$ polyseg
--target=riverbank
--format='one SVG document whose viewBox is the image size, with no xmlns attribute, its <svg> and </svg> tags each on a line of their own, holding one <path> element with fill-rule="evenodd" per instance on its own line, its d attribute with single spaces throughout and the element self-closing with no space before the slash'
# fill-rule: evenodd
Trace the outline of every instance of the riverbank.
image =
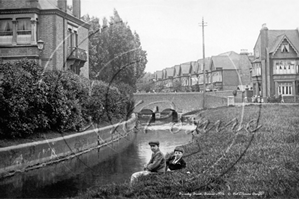
<svg viewBox="0 0 300 199">
<path fill-rule="evenodd" d="M 90 190 L 86 193 L 79 196 L 76 198 L 184 198 L 184 196 L 194 196 L 200 198 L 219 198 L 241 198 L 241 196 L 255 198 L 298 198 L 299 186 L 299 106 L 287 106 L 283 105 L 277 106 L 258 106 L 251 105 L 243 107 L 225 107 L 202 111 L 192 115 L 198 124 L 198 133 L 194 133 L 194 143 L 185 146 L 185 159 L 187 163 L 187 168 L 179 171 L 162 175 L 154 175 L 142 177 L 136 186 L 130 190 L 128 183 L 120 184 L 114 184 L 96 188 Z"/>
<path fill-rule="evenodd" d="M 0 178 L 8 177 L 14 175 L 18 172 L 23 172 L 39 168 L 49 164 L 57 163 L 80 155 L 88 152 L 94 149 L 102 148 L 116 142 L 117 144 L 122 140 L 133 140 L 135 132 L 136 118 L 135 114 L 133 114 L 129 120 L 113 125 L 102 127 L 92 125 L 90 129 L 86 129 L 81 132 L 76 132 L 78 133 L 68 135 L 62 134 L 58 137 L 54 138 L 49 138 L 45 137 L 44 140 L 26 143 L 0 148 Z M 128 145 L 131 143 L 127 141 Z"/>
</svg>

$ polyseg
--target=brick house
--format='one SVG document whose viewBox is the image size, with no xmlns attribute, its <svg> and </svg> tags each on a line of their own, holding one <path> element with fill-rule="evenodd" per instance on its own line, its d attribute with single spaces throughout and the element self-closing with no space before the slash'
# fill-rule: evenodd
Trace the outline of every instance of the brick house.
<svg viewBox="0 0 300 199">
<path fill-rule="evenodd" d="M 24 58 L 32 59 L 38 61 L 44 68 L 52 70 L 72 70 L 74 73 L 89 78 L 88 47 L 88 33 L 89 25 L 80 19 L 81 13 L 80 0 L 66 1 L 68 0 L 20 0 L 16 1 L 8 0 L 0 0 L 0 58 L 3 62 L 12 61 Z M 43 43 L 43 49 L 38 49 L 38 43 Z"/>
<path fill-rule="evenodd" d="M 298 102 L 299 94 L 299 33 L 298 29 L 292 30 L 269 30 L 264 24 L 261 30 L 255 45 L 254 48 L 254 56 L 255 58 L 252 63 L 252 77 L 254 94 L 263 96 L 264 102 L 269 97 L 277 97 L 281 94 L 283 97 L 285 102 Z"/>
<path fill-rule="evenodd" d="M 207 81 L 206 83 L 208 88 L 220 90 L 235 90 L 241 88 L 247 88 L 245 87 L 251 88 L 251 82 L 250 73 L 251 63 L 249 58 L 247 54 L 238 54 L 232 51 L 229 52 L 220 54 L 221 55 L 213 56 L 211 57 L 211 61 L 209 64 L 207 74 Z"/>
</svg>

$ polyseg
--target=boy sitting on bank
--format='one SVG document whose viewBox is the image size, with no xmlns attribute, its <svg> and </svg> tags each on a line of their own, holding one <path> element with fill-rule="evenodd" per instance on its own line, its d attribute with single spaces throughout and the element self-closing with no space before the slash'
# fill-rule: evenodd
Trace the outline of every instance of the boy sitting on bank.
<svg viewBox="0 0 300 199">
<path fill-rule="evenodd" d="M 166 167 L 167 171 L 177 170 L 182 169 L 186 167 L 186 163 L 183 159 L 182 157 L 184 152 L 184 149 L 181 147 L 176 147 L 174 150 L 173 156 L 172 154 L 168 159 L 167 157 L 166 163 Z"/>
<path fill-rule="evenodd" d="M 149 163 L 144 166 L 144 171 L 140 171 L 132 174 L 130 182 L 130 186 L 132 186 L 136 183 L 137 179 L 141 176 L 149 175 L 151 173 L 164 173 L 165 171 L 165 158 L 159 148 L 159 141 L 150 141 L 149 143 L 151 151 L 153 152 L 150 159 Z"/>
</svg>

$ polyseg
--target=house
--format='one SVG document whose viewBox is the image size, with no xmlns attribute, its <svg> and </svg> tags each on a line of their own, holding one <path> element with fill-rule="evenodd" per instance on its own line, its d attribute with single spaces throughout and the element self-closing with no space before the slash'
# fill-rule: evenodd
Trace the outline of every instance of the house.
<svg viewBox="0 0 300 199">
<path fill-rule="evenodd" d="M 198 66 L 198 82 L 200 91 L 203 91 L 204 89 L 204 67 L 206 72 L 205 74 L 206 76 L 205 80 L 206 79 L 205 83 L 207 86 L 208 79 L 207 81 L 208 68 L 210 65 L 211 59 L 212 58 L 208 57 L 206 59 L 205 57 L 205 62 L 203 62 L 203 59 L 201 59 L 197 60 Z"/>
<path fill-rule="evenodd" d="M 180 64 L 181 72 L 180 77 L 181 81 L 181 85 L 187 89 L 191 88 L 190 87 L 190 76 L 192 67 L 191 66 L 191 62 L 186 62 L 188 63 L 184 63 Z"/>
<path fill-rule="evenodd" d="M 12 61 L 25 58 L 38 61 L 40 65 L 46 69 L 55 70 L 70 70 L 77 74 L 89 78 L 88 46 L 88 33 L 89 25 L 80 19 L 81 13 L 80 0 L 66 1 L 68 0 L 20 0 L 16 1 L 8 0 L 0 0 L 0 58 L 3 62 Z"/>
<path fill-rule="evenodd" d="M 190 82 L 190 86 L 198 86 L 198 73 L 199 65 L 197 61 L 193 61 L 192 63 L 191 61 L 191 71 Z M 196 89 L 197 91 L 200 89 Z"/>
<path fill-rule="evenodd" d="M 207 86 L 209 86 L 214 89 L 223 90 L 235 90 L 241 88 L 247 88 L 245 87 L 251 88 L 251 82 L 250 73 L 251 63 L 249 58 L 247 54 L 239 54 L 235 52 L 231 51 L 229 52 L 223 53 L 216 56 L 212 56 L 210 64 L 208 68 L 207 82 Z"/>
<path fill-rule="evenodd" d="M 175 72 L 175 71 L 174 67 L 172 67 L 164 69 L 164 74 L 165 84 L 167 88 L 172 89 L 173 87 L 173 80 Z"/>
<path fill-rule="evenodd" d="M 285 102 L 298 102 L 299 96 L 299 29 L 291 30 L 269 30 L 264 23 L 261 29 L 254 47 L 254 59 L 252 62 L 252 77 L 254 93 L 263 97 L 264 101 L 269 97 L 277 97 L 281 94 Z"/>
</svg>

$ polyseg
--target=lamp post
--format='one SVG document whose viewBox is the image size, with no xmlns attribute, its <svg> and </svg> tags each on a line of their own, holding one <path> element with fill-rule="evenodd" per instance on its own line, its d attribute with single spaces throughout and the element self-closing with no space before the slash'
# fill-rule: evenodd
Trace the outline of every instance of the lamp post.
<svg viewBox="0 0 300 199">
<path fill-rule="evenodd" d="M 42 59 L 41 61 L 42 57 L 42 53 L 44 49 L 44 41 L 40 39 L 39 41 L 38 39 L 37 45 L 39 52 L 39 64 L 41 67 L 42 63 Z"/>
</svg>

